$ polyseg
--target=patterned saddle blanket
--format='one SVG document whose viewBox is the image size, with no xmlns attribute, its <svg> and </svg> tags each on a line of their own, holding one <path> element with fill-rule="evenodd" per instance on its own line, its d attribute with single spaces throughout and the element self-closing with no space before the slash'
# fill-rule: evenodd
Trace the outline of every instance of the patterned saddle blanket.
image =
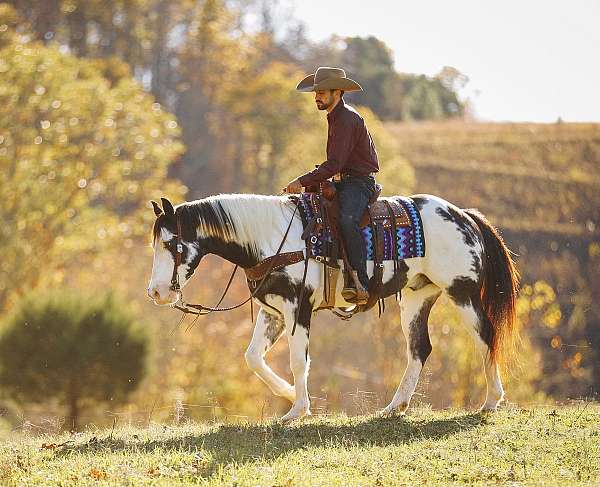
<svg viewBox="0 0 600 487">
<path fill-rule="evenodd" d="M 422 223 L 418 209 L 410 197 L 398 197 L 382 197 L 370 206 L 361 220 L 361 231 L 366 251 L 367 260 L 377 260 L 376 243 L 380 239 L 383 244 L 383 260 L 401 260 L 425 256 L 425 246 Z M 332 247 L 338 244 L 331 227 L 324 223 L 328 219 L 323 216 L 324 206 L 319 193 L 302 193 L 300 197 L 300 210 L 305 232 L 303 236 L 306 240 L 309 257 L 319 259 L 332 256 Z"/>
</svg>

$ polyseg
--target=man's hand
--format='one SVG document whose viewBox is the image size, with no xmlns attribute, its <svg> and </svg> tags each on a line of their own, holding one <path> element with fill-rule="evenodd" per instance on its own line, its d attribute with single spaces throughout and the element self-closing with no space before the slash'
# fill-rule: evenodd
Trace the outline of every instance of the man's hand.
<svg viewBox="0 0 600 487">
<path fill-rule="evenodd" d="M 285 192 L 290 193 L 301 193 L 303 188 L 303 187 L 299 180 L 295 179 L 295 180 L 291 181 L 284 189 Z"/>
</svg>

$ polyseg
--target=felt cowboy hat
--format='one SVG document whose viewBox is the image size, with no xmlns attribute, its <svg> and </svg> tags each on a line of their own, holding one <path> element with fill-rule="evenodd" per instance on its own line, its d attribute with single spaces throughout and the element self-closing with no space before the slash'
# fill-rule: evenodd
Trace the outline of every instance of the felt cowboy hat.
<svg viewBox="0 0 600 487">
<path fill-rule="evenodd" d="M 362 87 L 355 81 L 346 77 L 346 73 L 343 69 L 330 67 L 319 67 L 314 74 L 308 75 L 297 85 L 296 90 L 303 92 L 308 92 L 321 90 L 338 89 L 348 92 L 357 91 L 362 91 Z"/>
</svg>

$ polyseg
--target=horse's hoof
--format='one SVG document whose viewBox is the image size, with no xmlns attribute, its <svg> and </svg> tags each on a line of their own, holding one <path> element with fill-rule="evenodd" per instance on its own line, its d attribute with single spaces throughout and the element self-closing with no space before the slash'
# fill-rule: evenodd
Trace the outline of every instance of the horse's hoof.
<svg viewBox="0 0 600 487">
<path fill-rule="evenodd" d="M 487 404 L 489 405 L 484 405 L 479 409 L 479 413 L 484 414 L 489 414 L 493 413 L 497 411 L 497 405 L 491 405 Z"/>
<path fill-rule="evenodd" d="M 392 407 L 388 406 L 384 408 L 377 411 L 377 418 L 403 418 L 406 414 L 406 408 L 396 407 Z"/>
<path fill-rule="evenodd" d="M 310 416 L 313 414 L 308 409 L 303 411 L 297 412 L 292 409 L 282 417 L 278 420 L 281 424 L 286 425 L 294 421 L 295 420 L 300 419 L 306 416 Z"/>
<path fill-rule="evenodd" d="M 396 409 L 389 410 L 385 409 L 383 409 L 378 411 L 376 416 L 379 418 L 383 419 L 400 418 L 400 419 L 404 418 L 405 414 L 404 412 L 400 412 Z"/>
<path fill-rule="evenodd" d="M 391 404 L 387 406 L 382 410 L 378 411 L 377 416 L 383 418 L 404 417 L 407 409 L 408 409 L 408 403 L 401 403 L 397 406 L 392 406 Z"/>
</svg>

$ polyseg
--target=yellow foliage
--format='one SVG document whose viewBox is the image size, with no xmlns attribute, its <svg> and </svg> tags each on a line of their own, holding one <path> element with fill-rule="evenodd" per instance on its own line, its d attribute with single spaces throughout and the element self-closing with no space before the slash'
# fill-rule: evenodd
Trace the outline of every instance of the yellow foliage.
<svg viewBox="0 0 600 487">
<path fill-rule="evenodd" d="M 113 85 L 102 76 L 97 64 L 61 53 L 57 47 L 46 47 L 21 36 L 0 50 L 0 64 L 4 69 L 0 92 L 0 186 L 4 201 L 0 213 L 3 222 L 13 222 L 0 231 L 4 256 L 1 267 L 10 280 L 0 282 L 0 304 L 18 296 L 22 290 L 46 283 L 53 283 L 64 274 L 59 271 L 74 264 L 74 256 L 80 259 L 77 265 L 86 267 L 86 252 L 90 261 L 113 246 L 121 249 L 132 245 L 133 239 L 148 235 L 146 208 L 148 198 L 168 194 L 181 197 L 184 191 L 182 185 L 166 180 L 167 167 L 182 151 L 177 123 L 133 80 L 124 76 Z"/>
<path fill-rule="evenodd" d="M 235 190 L 272 194 L 276 192 L 291 180 L 313 169 L 315 164 L 319 164 L 326 160 L 327 122 L 324 112 L 317 111 L 312 94 L 296 92 L 293 88 L 295 82 L 304 74 L 294 66 L 280 62 L 270 62 L 256 73 L 251 62 L 247 67 L 245 74 L 239 84 L 221 90 L 223 105 L 236 124 L 227 128 L 236 131 L 236 137 L 223 140 L 222 144 L 234 146 L 231 150 L 222 149 L 225 153 L 238 153 L 238 166 L 231 171 L 238 171 Z M 394 140 L 370 109 L 358 106 L 359 113 L 364 117 L 376 144 L 381 166 L 380 179 L 388 195 L 408 192 L 414 183 L 414 174 L 408 162 L 399 156 Z M 260 53 L 254 53 L 259 58 L 254 65 L 259 64 Z"/>
<path fill-rule="evenodd" d="M 562 314 L 558 303 L 552 303 L 545 312 L 542 319 L 543 323 L 549 328 L 556 328 L 560 323 L 562 318 Z"/>
</svg>

